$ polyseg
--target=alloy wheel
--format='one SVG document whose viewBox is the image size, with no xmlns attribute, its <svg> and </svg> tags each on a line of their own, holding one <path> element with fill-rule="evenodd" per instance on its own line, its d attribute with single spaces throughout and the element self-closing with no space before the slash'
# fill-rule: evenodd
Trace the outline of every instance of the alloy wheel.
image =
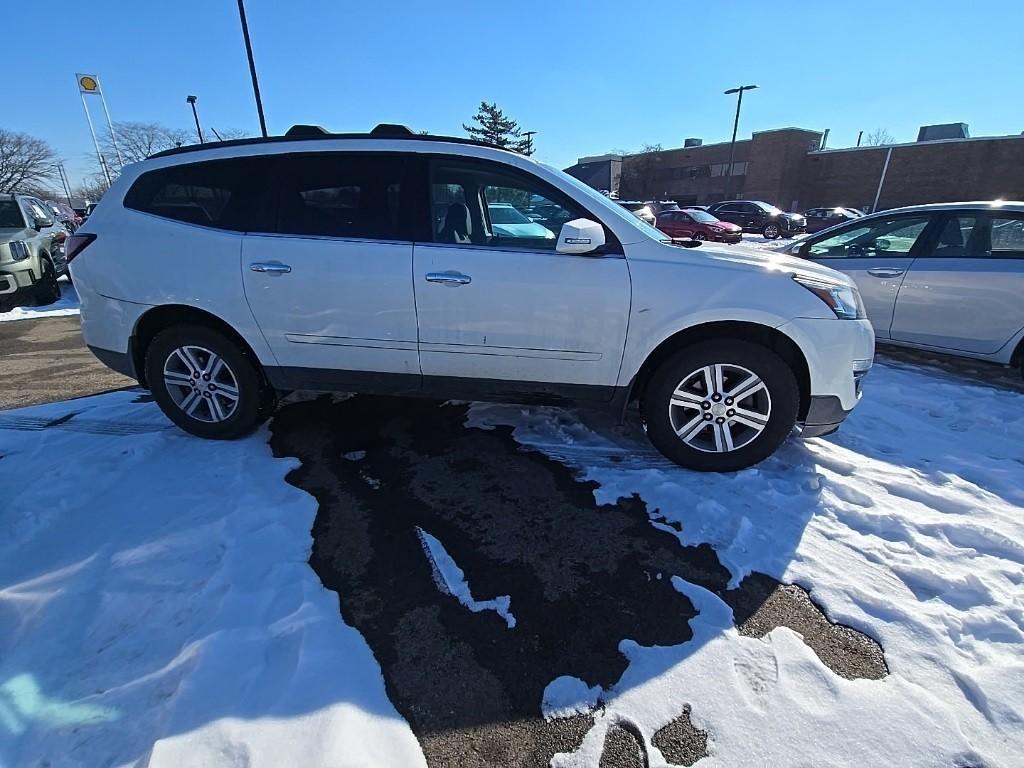
<svg viewBox="0 0 1024 768">
<path fill-rule="evenodd" d="M 745 367 L 727 363 L 717 363 L 702 367 L 688 374 L 674 389 L 669 402 L 669 415 L 671 426 L 680 440 L 696 450 L 712 453 L 725 453 L 743 448 L 762 434 L 771 416 L 771 399 L 769 391 L 760 377 Z"/>
<path fill-rule="evenodd" d="M 219 355 L 203 347 L 188 345 L 175 348 L 167 358 L 163 367 L 163 376 L 167 391 L 175 405 L 188 416 L 199 421 L 210 423 L 222 422 L 230 418 L 238 406 L 239 396 L 238 382 L 233 371 Z"/>
</svg>

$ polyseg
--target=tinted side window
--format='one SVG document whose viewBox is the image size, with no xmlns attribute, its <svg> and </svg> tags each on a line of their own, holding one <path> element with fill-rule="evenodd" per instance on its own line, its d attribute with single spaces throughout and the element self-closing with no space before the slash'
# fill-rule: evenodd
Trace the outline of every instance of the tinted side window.
<svg viewBox="0 0 1024 768">
<path fill-rule="evenodd" d="M 993 216 L 990 225 L 990 243 L 981 245 L 980 251 L 987 250 L 991 256 L 1009 258 L 1024 258 L 1024 218 L 1013 218 Z M 985 245 L 989 246 L 986 250 Z"/>
<path fill-rule="evenodd" d="M 468 244 L 501 248 L 521 248 L 554 250 L 562 225 L 573 219 L 590 216 L 575 202 L 551 189 L 541 180 L 500 165 L 453 160 L 438 160 L 431 164 L 431 207 L 435 243 Z"/>
<path fill-rule="evenodd" d="M 927 226 L 930 220 L 929 216 L 902 216 L 898 217 L 883 217 L 848 227 L 824 239 L 813 242 L 809 245 L 807 256 L 813 258 L 876 257 L 885 256 L 903 257 L 909 255 L 912 248 Z"/>
<path fill-rule="evenodd" d="M 400 155 L 372 155 L 338 152 L 313 155 L 287 155 L 279 158 L 277 201 L 277 231 L 284 234 L 387 240 L 411 240 L 403 216 L 405 161 Z"/>
<path fill-rule="evenodd" d="M 246 157 L 186 164 L 150 171 L 141 175 L 127 192 L 124 202 L 124 207 L 186 223 L 235 231 L 244 231 L 258 227 L 258 219 L 264 184 L 268 175 L 269 159 L 262 157 Z"/>
</svg>

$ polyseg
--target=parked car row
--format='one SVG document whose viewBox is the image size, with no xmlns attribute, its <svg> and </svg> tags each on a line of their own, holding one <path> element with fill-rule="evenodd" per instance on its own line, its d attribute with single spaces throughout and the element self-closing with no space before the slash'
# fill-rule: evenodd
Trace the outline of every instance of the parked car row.
<svg viewBox="0 0 1024 768">
<path fill-rule="evenodd" d="M 56 219 L 56 214 L 45 202 L 29 195 L 0 195 L 0 299 L 5 302 L 16 301 L 21 295 L 28 295 L 41 305 L 50 304 L 60 298 L 61 293 L 57 279 L 68 272 L 64 249 L 69 230 Z"/>
</svg>

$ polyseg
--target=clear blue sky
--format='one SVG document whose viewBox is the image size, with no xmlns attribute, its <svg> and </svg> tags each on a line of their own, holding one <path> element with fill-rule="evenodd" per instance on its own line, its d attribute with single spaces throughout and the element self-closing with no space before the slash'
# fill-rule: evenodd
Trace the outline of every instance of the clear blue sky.
<svg viewBox="0 0 1024 768">
<path fill-rule="evenodd" d="M 729 139 L 735 102 L 721 91 L 738 84 L 757 83 L 762 87 L 745 97 L 740 133 L 786 126 L 831 129 L 830 146 L 852 146 L 859 130 L 888 129 L 898 141 L 912 141 L 920 124 L 965 121 L 974 135 L 1024 132 L 1024 97 L 1020 81 L 1024 0 L 918 0 L 663 2 L 556 0 L 494 3 L 433 1 L 247 0 L 247 10 L 270 133 L 279 133 L 295 122 L 312 122 L 339 131 L 365 130 L 378 122 L 402 122 L 415 129 L 458 134 L 481 100 L 495 101 L 525 128 L 536 130 L 538 158 L 564 168 L 579 156 L 655 143 L 676 147 L 689 135 L 711 142 Z M 234 0 L 91 0 L 85 3 L 53 4 L 48 16 L 43 5 L 23 2 L 4 4 L 4 60 L 9 76 L 0 126 L 46 138 L 67 161 L 73 180 L 94 168 L 88 157 L 91 145 L 73 77 L 76 70 L 100 74 L 114 120 L 155 121 L 188 129 L 192 123 L 185 95 L 196 93 L 204 125 L 259 130 Z"/>
</svg>

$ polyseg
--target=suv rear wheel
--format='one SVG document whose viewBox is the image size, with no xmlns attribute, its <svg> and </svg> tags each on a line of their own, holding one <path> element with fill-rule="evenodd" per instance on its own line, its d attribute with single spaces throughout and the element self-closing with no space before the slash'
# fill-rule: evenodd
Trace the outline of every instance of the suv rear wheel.
<svg viewBox="0 0 1024 768">
<path fill-rule="evenodd" d="M 55 269 L 51 261 L 46 257 L 41 257 L 40 262 L 42 274 L 39 281 L 34 288 L 34 297 L 37 304 L 41 306 L 46 306 L 52 304 L 61 298 L 61 291 L 58 283 Z"/>
<path fill-rule="evenodd" d="M 256 361 L 235 342 L 217 331 L 203 326 L 182 325 L 171 327 L 157 333 L 150 344 L 145 357 L 145 376 L 154 398 L 167 417 L 183 430 L 197 436 L 212 439 L 233 439 L 249 433 L 266 418 L 274 395 L 263 382 Z"/>
<path fill-rule="evenodd" d="M 699 471 L 734 471 L 752 466 L 771 455 L 793 430 L 799 410 L 799 388 L 792 370 L 778 355 L 762 346 L 739 340 L 723 339 L 703 342 L 678 352 L 656 370 L 645 394 L 642 410 L 649 439 L 663 455 L 682 466 Z"/>
</svg>

